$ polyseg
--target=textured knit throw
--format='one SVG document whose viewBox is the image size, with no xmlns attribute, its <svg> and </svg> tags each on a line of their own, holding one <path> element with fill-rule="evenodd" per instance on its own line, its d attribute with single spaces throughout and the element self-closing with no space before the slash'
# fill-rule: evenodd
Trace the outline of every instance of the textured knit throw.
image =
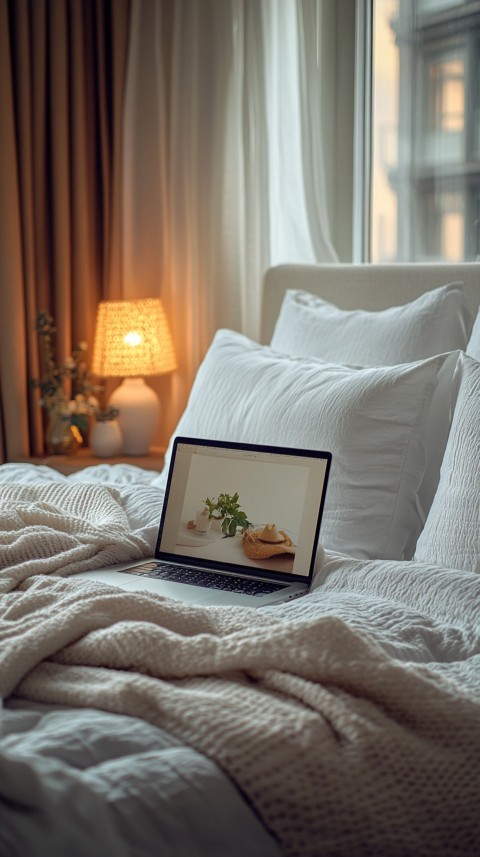
<svg viewBox="0 0 480 857">
<path fill-rule="evenodd" d="M 288 855 L 399 855 L 445 856 L 478 854 L 480 765 L 480 706 L 421 667 L 407 667 L 387 655 L 382 648 L 336 617 L 294 613 L 276 616 L 275 611 L 194 607 L 146 594 L 131 594 L 90 582 L 35 574 L 38 570 L 28 550 L 12 538 L 9 558 L 12 562 L 18 545 L 17 567 L 2 572 L 7 591 L 0 600 L 0 691 L 3 697 L 13 693 L 26 699 L 76 706 L 92 706 L 136 716 L 160 725 L 212 758 L 227 772 Z M 83 543 L 96 532 L 90 512 L 97 494 L 79 490 L 74 509 L 65 510 L 62 534 L 72 516 L 77 539 Z M 40 491 L 31 502 L 30 515 L 38 505 L 42 519 L 32 527 L 46 528 L 49 514 L 55 541 L 59 536 L 58 501 L 50 513 Z M 55 557 L 43 554 L 43 572 L 59 567 Z M 110 521 L 108 497 L 100 492 L 98 496 Z M 23 496 L 20 515 L 28 518 Z M 6 519 L 8 503 L 2 509 L 2 527 Z M 16 577 L 22 568 L 25 573 L 19 586 Z M 78 520 L 86 524 L 79 536 Z"/>
<path fill-rule="evenodd" d="M 55 483 L 45 484 L 29 484 L 3 483 L 0 487 L 0 570 L 6 569 L 0 580 L 0 593 L 34 574 L 60 573 L 64 575 L 110 565 L 125 560 L 139 558 L 151 553 L 150 547 L 142 538 L 130 534 L 128 521 L 122 506 L 121 493 L 114 488 L 91 484 Z"/>
</svg>

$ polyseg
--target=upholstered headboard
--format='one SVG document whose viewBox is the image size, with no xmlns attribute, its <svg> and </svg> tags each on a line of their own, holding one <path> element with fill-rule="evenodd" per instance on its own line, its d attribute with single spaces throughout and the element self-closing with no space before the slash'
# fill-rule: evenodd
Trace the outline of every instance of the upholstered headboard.
<svg viewBox="0 0 480 857">
<path fill-rule="evenodd" d="M 480 304 L 480 263 L 444 264 L 418 264 L 381 265 L 365 264 L 310 265 L 286 264 L 268 269 L 264 275 L 262 305 L 261 343 L 269 344 L 285 291 L 289 289 L 300 289 L 316 294 L 343 309 L 362 308 L 368 310 L 379 310 L 406 303 L 418 297 L 424 292 L 448 283 L 459 281 L 464 283 L 468 303 L 474 318 Z"/>
</svg>

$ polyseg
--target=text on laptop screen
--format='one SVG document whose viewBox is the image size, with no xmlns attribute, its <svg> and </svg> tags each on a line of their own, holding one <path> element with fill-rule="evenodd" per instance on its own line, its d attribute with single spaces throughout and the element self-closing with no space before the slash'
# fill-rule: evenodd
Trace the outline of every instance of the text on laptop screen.
<svg viewBox="0 0 480 857">
<path fill-rule="evenodd" d="M 319 515 L 328 465 L 326 458 L 284 452 L 237 448 L 181 442 L 177 444 L 157 547 L 157 553 L 177 556 L 183 560 L 206 561 L 248 570 L 308 576 L 313 557 L 312 553 L 319 522 Z"/>
</svg>

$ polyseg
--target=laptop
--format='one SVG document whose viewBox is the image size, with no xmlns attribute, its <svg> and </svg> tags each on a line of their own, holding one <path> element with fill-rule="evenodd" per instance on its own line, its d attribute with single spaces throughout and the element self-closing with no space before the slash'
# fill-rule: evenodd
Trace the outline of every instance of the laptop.
<svg viewBox="0 0 480 857">
<path fill-rule="evenodd" d="M 95 580 L 121 587 L 125 591 L 142 590 L 192 603 L 215 605 L 263 606 L 296 598 L 308 593 L 312 580 L 332 456 L 326 452 L 180 437 L 174 441 L 154 557 L 78 574 L 76 578 Z"/>
</svg>

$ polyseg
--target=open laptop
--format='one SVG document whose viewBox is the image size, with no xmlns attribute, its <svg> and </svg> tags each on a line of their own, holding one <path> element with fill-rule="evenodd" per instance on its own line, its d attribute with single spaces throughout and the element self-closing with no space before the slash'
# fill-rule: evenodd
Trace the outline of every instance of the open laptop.
<svg viewBox="0 0 480 857">
<path fill-rule="evenodd" d="M 332 455 L 324 452 L 177 437 L 174 442 L 154 558 L 116 565 L 109 568 L 81 573 L 75 577 L 101 581 L 118 586 L 125 590 L 145 590 L 192 603 L 252 606 L 256 607 L 296 598 L 308 592 L 312 579 Z"/>
</svg>

